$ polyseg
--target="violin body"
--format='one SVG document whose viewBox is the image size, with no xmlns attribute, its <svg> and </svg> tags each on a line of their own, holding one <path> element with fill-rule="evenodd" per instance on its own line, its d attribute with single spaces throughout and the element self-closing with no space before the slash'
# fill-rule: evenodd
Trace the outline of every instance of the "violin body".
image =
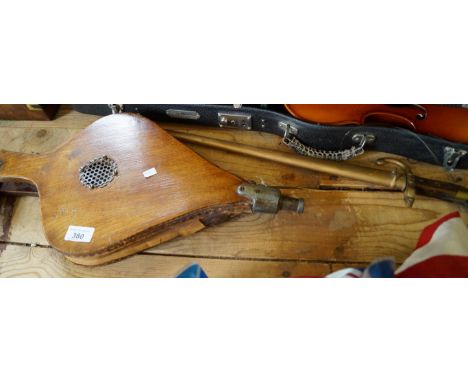
<svg viewBox="0 0 468 382">
<path fill-rule="evenodd" d="M 406 128 L 416 133 L 431 135 L 460 143 L 468 143 L 468 108 L 458 105 L 436 105 L 426 104 L 422 105 L 412 104 L 403 105 L 365 104 L 285 104 L 286 108 L 291 115 L 304 121 L 330 125 L 345 125 L 384 124 Z"/>
</svg>

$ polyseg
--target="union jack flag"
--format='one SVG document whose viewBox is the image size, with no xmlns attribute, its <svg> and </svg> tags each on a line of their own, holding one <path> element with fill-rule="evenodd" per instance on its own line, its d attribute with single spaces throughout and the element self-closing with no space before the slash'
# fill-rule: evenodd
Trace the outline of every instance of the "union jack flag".
<svg viewBox="0 0 468 382">
<path fill-rule="evenodd" d="M 363 277 L 424 277 L 428 278 L 435 277 L 468 277 L 468 229 L 461 218 L 459 212 L 453 212 L 441 218 L 423 230 L 415 249 L 399 268 L 395 269 L 394 259 L 388 258 L 378 259 L 364 269 L 348 268 L 337 271 L 326 277 L 346 277 L 350 278 Z"/>
</svg>

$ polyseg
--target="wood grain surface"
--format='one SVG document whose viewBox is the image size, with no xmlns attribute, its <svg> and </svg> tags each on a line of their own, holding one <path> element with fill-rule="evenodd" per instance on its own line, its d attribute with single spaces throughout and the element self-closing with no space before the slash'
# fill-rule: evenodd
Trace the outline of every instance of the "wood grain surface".
<svg viewBox="0 0 468 382">
<path fill-rule="evenodd" d="M 101 118 L 54 152 L 46 154 L 30 154 L 0 151 L 0 161 L 4 162 L 0 170 L 0 178 L 23 179 L 29 180 L 37 186 L 40 198 L 43 227 L 48 241 L 53 247 L 80 263 L 97 264 L 120 258 L 179 236 L 183 236 L 200 230 L 214 221 L 222 220 L 249 211 L 247 202 L 236 194 L 236 189 L 242 180 L 213 165 L 196 154 L 149 120 L 132 114 L 120 114 Z M 112 158 L 118 167 L 118 173 L 108 185 L 92 189 L 85 187 L 80 181 L 80 169 L 91 161 L 104 156 Z M 92 227 L 95 231 L 91 241 L 85 242 L 65 240 L 69 226 Z M 157 168 L 157 173 L 149 178 L 142 173 L 151 168 Z"/>
<path fill-rule="evenodd" d="M 82 277 L 171 277 L 188 264 L 196 262 L 202 265 L 210 277 L 287 277 L 322 276 L 334 270 L 353 265 L 363 266 L 376 258 L 389 255 L 401 262 L 411 253 L 422 229 L 446 213 L 459 209 L 468 224 L 468 213 L 454 204 L 427 198 L 419 198 L 412 209 L 405 207 L 401 194 L 360 182 L 277 165 L 266 161 L 244 157 L 193 145 L 195 151 L 218 166 L 240 177 L 275 186 L 292 195 L 304 197 L 306 209 L 303 216 L 281 211 L 278 215 L 251 215 L 238 218 L 187 237 L 177 239 L 116 263 L 92 268 L 72 264 L 52 250 L 41 229 L 39 200 L 34 197 L 5 197 L 0 216 L 3 233 L 0 243 L 0 274 L 4 276 Z M 80 114 L 63 107 L 57 119 L 50 122 L 0 122 L 0 148 L 31 153 L 43 153 L 52 151 L 99 117 Z M 160 125 L 168 130 L 172 129 L 285 151 L 278 137 L 267 134 L 165 123 Z M 447 173 L 438 167 L 406 160 L 416 175 L 451 182 L 468 186 L 468 171 Z M 356 163 L 371 167 L 379 157 L 386 154 L 371 152 L 352 160 Z"/>
<path fill-rule="evenodd" d="M 139 254 L 111 264 L 91 267 L 73 264 L 56 251 L 50 248 L 10 245 L 4 247 L 0 260 L 0 274 L 4 277 L 173 277 L 190 264 L 196 263 L 200 264 L 210 277 L 241 277 L 245 278 L 276 277 L 286 278 L 291 277 L 299 277 L 322 276 L 331 272 L 328 264 L 324 263 L 293 261 L 226 259 L 217 259 L 194 257 L 185 257 L 170 255 L 159 255 Z"/>
</svg>

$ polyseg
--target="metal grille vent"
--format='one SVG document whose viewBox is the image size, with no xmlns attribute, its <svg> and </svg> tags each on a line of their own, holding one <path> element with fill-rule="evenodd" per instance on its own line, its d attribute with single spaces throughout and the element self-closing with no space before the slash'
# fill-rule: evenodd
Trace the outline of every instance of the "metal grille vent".
<svg viewBox="0 0 468 382">
<path fill-rule="evenodd" d="M 117 164 L 115 161 L 107 156 L 103 156 L 90 161 L 84 166 L 80 168 L 80 181 L 82 185 L 90 189 L 93 189 L 103 187 L 109 184 L 114 178 L 118 174 Z"/>
</svg>

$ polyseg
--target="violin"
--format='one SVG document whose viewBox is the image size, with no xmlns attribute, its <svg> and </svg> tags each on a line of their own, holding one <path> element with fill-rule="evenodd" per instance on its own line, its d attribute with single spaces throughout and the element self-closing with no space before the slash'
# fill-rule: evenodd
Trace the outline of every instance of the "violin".
<svg viewBox="0 0 468 382">
<path fill-rule="evenodd" d="M 464 144 L 468 143 L 468 105 L 399 104 L 286 104 L 284 108 L 293 116 L 304 121 L 329 125 L 361 125 L 369 123 L 376 124 L 381 124 L 406 128 L 416 133 L 432 135 Z"/>
</svg>

